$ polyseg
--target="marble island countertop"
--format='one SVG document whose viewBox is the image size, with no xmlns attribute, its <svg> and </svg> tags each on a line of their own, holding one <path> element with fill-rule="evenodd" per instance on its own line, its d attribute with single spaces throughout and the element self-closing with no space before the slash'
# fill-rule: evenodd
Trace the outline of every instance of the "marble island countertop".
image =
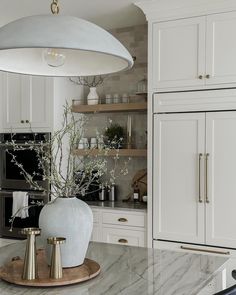
<svg viewBox="0 0 236 295">
<path fill-rule="evenodd" d="M 115 295 L 150 295 L 154 294 L 163 295 L 195 295 L 211 281 L 219 272 L 223 270 L 227 258 L 212 256 L 160 250 L 98 243 L 91 243 L 88 250 L 87 257 L 97 261 L 101 266 L 101 272 L 99 276 L 87 282 L 80 284 L 62 287 L 41 288 L 23 287 L 13 285 L 0 280 L 0 295 L 11 295 L 15 294 L 22 295 L 30 294 L 37 295 Z M 13 257 L 17 255 L 23 257 L 25 243 L 21 242 L 0 248 L 0 266 L 7 262 Z"/>
</svg>

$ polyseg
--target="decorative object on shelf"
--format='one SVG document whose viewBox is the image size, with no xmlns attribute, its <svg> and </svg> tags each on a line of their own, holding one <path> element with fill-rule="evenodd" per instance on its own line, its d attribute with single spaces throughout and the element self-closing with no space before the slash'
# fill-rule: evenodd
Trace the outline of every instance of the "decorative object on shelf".
<svg viewBox="0 0 236 295">
<path fill-rule="evenodd" d="M 136 181 L 133 188 L 133 201 L 136 202 L 140 202 L 140 191 L 138 185 L 138 184 Z"/>
<path fill-rule="evenodd" d="M 34 280 L 39 277 L 38 276 L 37 262 L 36 255 L 36 235 L 40 235 L 41 231 L 41 229 L 37 228 L 23 228 L 25 229 L 21 230 L 21 234 L 26 235 L 27 237 L 26 247 L 24 260 L 22 278 L 24 280 Z"/>
<path fill-rule="evenodd" d="M 62 271 L 61 254 L 60 245 L 66 242 L 66 239 L 62 237 L 51 237 L 47 239 L 47 243 L 52 246 L 51 260 L 50 267 L 50 278 L 55 279 L 61 279 L 63 276 Z"/>
<path fill-rule="evenodd" d="M 113 96 L 113 103 L 115 103 L 116 104 L 121 102 L 120 95 L 117 93 L 116 92 Z"/>
<path fill-rule="evenodd" d="M 108 144 L 113 148 L 121 148 L 124 138 L 124 128 L 118 124 L 116 123 L 111 123 L 111 125 L 110 126 L 106 128 L 105 132 L 105 136 L 106 136 L 108 140 Z"/>
<path fill-rule="evenodd" d="M 45 255 L 44 250 L 40 249 L 37 252 L 37 256 L 38 268 L 40 273 L 40 277 L 33 280 L 23 280 L 22 277 L 23 259 L 13 257 L 12 261 L 0 268 L 0 278 L 3 280 L 17 285 L 35 287 L 45 287 L 62 286 L 85 282 L 94 278 L 99 274 L 101 270 L 100 265 L 96 262 L 90 259 L 85 258 L 84 263 L 80 266 L 71 268 L 67 268 L 63 269 L 63 275 L 64 275 L 62 279 L 53 279 L 49 277 L 49 271 L 47 262 L 45 260 Z"/>
<path fill-rule="evenodd" d="M 133 64 L 132 57 L 125 47 L 115 38 L 109 33 L 95 24 L 73 16 L 58 15 L 59 11 L 59 7 L 58 0 L 53 0 L 51 7 L 52 15 L 35 15 L 22 18 L 9 23 L 0 28 L 0 70 L 24 74 L 50 76 L 84 76 L 106 74 L 120 71 L 131 68 Z"/>
<path fill-rule="evenodd" d="M 129 95 L 127 93 L 123 93 L 122 96 L 122 103 L 128 103 L 129 101 Z"/>
<path fill-rule="evenodd" d="M 98 96 L 96 87 L 90 87 L 89 93 L 87 97 L 87 104 L 90 105 L 95 105 L 99 103 L 99 96 Z"/>
<path fill-rule="evenodd" d="M 128 115 L 127 124 L 127 148 L 130 149 L 132 148 L 132 119 L 131 115 Z"/>
<path fill-rule="evenodd" d="M 117 175 L 128 173 L 126 163 L 121 167 L 107 171 L 107 158 L 91 157 L 77 157 L 74 151 L 83 136 L 86 122 L 84 117 L 75 118 L 68 103 L 64 108 L 63 120 L 61 129 L 52 134 L 51 138 L 36 145 L 31 141 L 24 143 L 24 146 L 18 145 L 14 140 L 14 134 L 12 140 L 8 143 L 11 147 L 8 152 L 12 157 L 13 163 L 20 169 L 22 174 L 32 189 L 36 189 L 40 191 L 46 190 L 37 181 L 38 174 L 35 171 L 32 175 L 28 173 L 21 163 L 17 162 L 16 156 L 10 151 L 22 150 L 32 148 L 38 156 L 39 162 L 39 167 L 42 171 L 41 175 L 49 184 L 47 194 L 51 196 L 53 200 L 42 208 L 39 219 L 39 225 L 42 231 L 42 236 L 45 242 L 50 237 L 62 236 L 66 238 L 67 242 L 62 248 L 62 267 L 74 267 L 82 264 L 84 260 L 92 231 L 93 223 L 92 211 L 88 205 L 74 196 L 79 195 L 86 196 L 86 190 L 94 180 L 94 178 L 103 176 L 105 173 L 109 173 L 109 178 L 111 183 L 115 182 Z M 77 182 L 76 173 L 82 169 L 85 172 L 81 181 Z M 119 150 L 116 150 L 116 155 L 114 164 L 117 168 Z M 50 259 L 49 248 L 46 244 L 46 251 L 49 265 Z M 111 146 L 107 146 L 104 152 L 109 152 Z M 99 189 L 99 184 L 94 190 L 98 193 Z M 16 217 L 12 216 L 12 226 L 15 218 Z M 89 152 L 94 150 L 86 149 Z M 96 137 L 99 138 L 99 133 Z"/>
<path fill-rule="evenodd" d="M 89 93 L 87 97 L 87 104 L 90 105 L 95 105 L 99 103 L 99 98 L 96 87 L 102 84 L 104 80 L 104 77 L 100 76 L 93 76 L 89 77 L 74 77 L 69 78 L 70 81 L 78 85 L 89 87 Z"/>
<path fill-rule="evenodd" d="M 95 137 L 94 137 L 90 139 L 90 148 L 92 149 L 96 149 L 98 146 L 97 142 L 97 138 Z"/>
<path fill-rule="evenodd" d="M 84 99 L 82 98 L 78 99 L 73 99 L 72 101 L 74 106 L 75 105 L 84 105 Z"/>
<path fill-rule="evenodd" d="M 111 95 L 112 94 L 106 94 L 105 97 L 106 104 L 112 104 L 113 103 L 113 99 Z"/>
</svg>

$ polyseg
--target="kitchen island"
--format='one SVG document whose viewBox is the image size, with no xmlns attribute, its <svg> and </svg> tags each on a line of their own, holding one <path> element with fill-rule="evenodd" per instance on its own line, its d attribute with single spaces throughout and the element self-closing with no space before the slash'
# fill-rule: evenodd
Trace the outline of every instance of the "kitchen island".
<svg viewBox="0 0 236 295">
<path fill-rule="evenodd" d="M 46 294 L 53 295 L 115 295 L 119 294 L 126 295 L 146 295 L 150 294 L 167 295 L 193 295 L 198 294 L 204 288 L 218 275 L 223 271 L 227 258 L 212 256 L 163 250 L 158 250 L 100 243 L 91 242 L 88 250 L 87 257 L 96 261 L 101 265 L 101 272 L 99 276 L 92 280 L 80 284 L 62 287 L 42 288 L 22 287 L 0 281 L 0 295 L 26 295 L 24 294 L 42 295 Z M 5 246 L 0 249 L 0 266 L 9 261 L 13 257 L 18 256 L 23 257 L 25 246 L 25 241 Z"/>
</svg>

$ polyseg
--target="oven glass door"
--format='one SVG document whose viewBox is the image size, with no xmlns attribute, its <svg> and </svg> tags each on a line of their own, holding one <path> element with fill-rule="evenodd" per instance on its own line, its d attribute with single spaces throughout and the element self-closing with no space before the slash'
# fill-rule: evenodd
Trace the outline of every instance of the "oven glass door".
<svg viewBox="0 0 236 295">
<path fill-rule="evenodd" d="M 42 176 L 43 172 L 38 166 L 39 162 L 38 161 L 38 157 L 37 153 L 33 150 L 28 149 L 26 150 L 19 150 L 15 151 L 11 150 L 10 152 L 15 156 L 18 163 L 23 165 L 25 171 L 31 175 L 35 172 L 37 175 L 33 178 L 38 181 L 42 181 Z M 21 170 L 12 160 L 12 155 L 5 151 L 5 174 L 6 180 L 23 180 L 25 179 L 21 172 Z"/>
<path fill-rule="evenodd" d="M 2 236 L 11 237 L 20 237 L 25 238 L 25 236 L 24 236 L 19 233 L 20 229 L 28 227 L 38 227 L 38 225 L 39 215 L 42 208 L 43 207 L 39 206 L 29 208 L 29 217 L 22 219 L 20 217 L 16 217 L 13 224 L 13 232 L 9 231 L 10 227 L 10 221 L 12 214 L 12 209 L 13 199 L 12 194 L 1 195 L 1 227 L 1 234 Z M 37 200 L 41 202 L 42 200 L 46 201 L 44 199 L 37 197 L 39 198 L 33 197 L 29 197 L 29 205 L 33 201 L 37 202 Z"/>
</svg>

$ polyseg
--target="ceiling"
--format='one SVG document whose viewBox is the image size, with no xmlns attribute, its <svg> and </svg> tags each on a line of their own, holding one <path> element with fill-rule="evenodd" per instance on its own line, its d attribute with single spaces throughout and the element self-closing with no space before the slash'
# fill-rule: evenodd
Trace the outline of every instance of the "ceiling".
<svg viewBox="0 0 236 295">
<path fill-rule="evenodd" d="M 60 9 L 60 13 L 63 14 L 77 16 L 93 22 L 106 29 L 118 28 L 136 25 L 145 23 L 145 17 L 141 10 L 133 4 L 134 0 L 59 0 Z M 1 26 L 11 21 L 21 17 L 38 14 L 45 14 L 50 13 L 50 5 L 53 0 L 4 0 L 0 0 L 0 26 Z"/>
</svg>

